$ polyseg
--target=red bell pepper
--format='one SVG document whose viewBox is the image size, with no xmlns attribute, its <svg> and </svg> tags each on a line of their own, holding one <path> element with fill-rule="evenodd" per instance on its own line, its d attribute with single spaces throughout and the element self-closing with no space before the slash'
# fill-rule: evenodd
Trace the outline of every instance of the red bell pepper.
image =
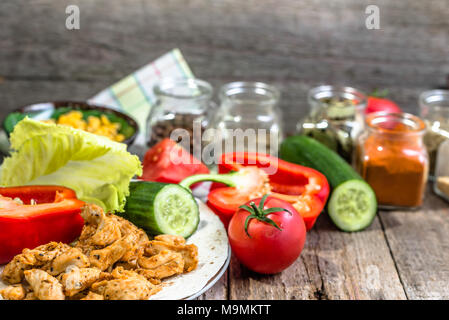
<svg viewBox="0 0 449 320">
<path fill-rule="evenodd" d="M 274 197 L 290 202 L 302 216 L 308 230 L 312 228 L 317 218 L 325 206 L 329 193 L 329 185 L 325 176 L 319 172 L 310 168 L 287 162 L 269 155 L 243 152 L 222 155 L 221 162 L 218 166 L 220 175 L 199 175 L 190 177 L 181 182 L 181 185 L 186 186 L 199 181 L 210 180 L 228 185 L 228 187 L 214 185 L 208 196 L 208 205 L 221 219 L 226 226 L 240 205 L 254 198 L 260 197 L 267 193 Z"/>
<path fill-rule="evenodd" d="M 69 243 L 76 239 L 80 234 L 84 225 L 84 221 L 80 214 L 84 202 L 77 199 L 76 194 L 73 190 L 64 187 L 56 186 L 22 186 L 20 187 L 14 187 L 0 188 L 0 264 L 10 261 L 15 255 L 20 253 L 25 248 L 34 248 L 40 245 L 53 241 Z"/>
</svg>

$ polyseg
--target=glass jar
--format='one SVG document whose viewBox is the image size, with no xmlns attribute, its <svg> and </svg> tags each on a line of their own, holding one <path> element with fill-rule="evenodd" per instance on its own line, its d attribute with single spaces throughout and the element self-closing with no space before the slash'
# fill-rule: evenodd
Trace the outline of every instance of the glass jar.
<svg viewBox="0 0 449 320">
<path fill-rule="evenodd" d="M 367 114 L 366 121 L 366 130 L 358 138 L 356 167 L 361 175 L 374 190 L 380 208 L 386 209 L 405 208 L 416 208 L 422 205 L 428 173 L 428 155 L 423 139 L 426 128 L 425 123 L 419 118 L 413 115 L 404 113 L 382 113 Z"/>
<path fill-rule="evenodd" d="M 280 91 L 273 86 L 259 82 L 233 82 L 227 84 L 222 87 L 219 93 L 220 105 L 211 122 L 210 127 L 215 129 L 216 133 L 212 138 L 221 145 L 221 149 L 215 155 L 216 159 L 222 153 L 241 151 L 257 152 L 275 155 L 277 155 L 279 142 L 283 137 L 283 129 L 281 112 L 277 106 L 280 98 Z"/>
<path fill-rule="evenodd" d="M 165 138 L 169 138 L 174 130 L 179 129 L 184 129 L 189 136 L 190 142 L 190 152 L 194 151 L 193 141 L 194 133 L 194 128 L 198 129 L 195 134 L 202 134 L 209 121 L 210 116 L 215 108 L 211 99 L 213 92 L 212 86 L 208 83 L 202 80 L 190 78 L 180 79 L 165 78 L 157 85 L 153 89 L 158 101 L 152 109 L 147 119 L 147 144 L 149 148 Z"/>
<path fill-rule="evenodd" d="M 437 194 L 449 202 L 449 160 L 448 162 L 449 156 L 449 139 L 440 144 L 437 154 L 436 159 L 435 175 L 434 190 L 436 194 Z"/>
<path fill-rule="evenodd" d="M 432 90 L 421 93 L 419 98 L 420 112 L 421 118 L 426 122 L 427 128 L 427 132 L 424 138 L 424 141 L 428 149 L 430 160 L 430 166 L 429 173 L 431 178 L 433 179 L 435 172 L 435 167 L 437 155 L 437 151 L 441 143 L 449 138 L 449 90 Z"/>
<path fill-rule="evenodd" d="M 310 111 L 308 115 L 297 124 L 297 129 L 299 133 L 309 136 L 319 141 L 338 153 L 346 160 L 351 163 L 353 159 L 355 140 L 362 130 L 364 123 L 364 113 L 367 102 L 366 96 L 359 90 L 349 87 L 344 87 L 328 85 L 323 85 L 311 89 L 308 94 L 308 100 Z"/>
</svg>

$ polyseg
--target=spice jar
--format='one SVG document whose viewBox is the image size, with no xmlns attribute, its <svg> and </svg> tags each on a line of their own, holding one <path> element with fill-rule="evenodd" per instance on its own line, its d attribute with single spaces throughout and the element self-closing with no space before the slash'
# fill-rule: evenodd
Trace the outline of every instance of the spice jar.
<svg viewBox="0 0 449 320">
<path fill-rule="evenodd" d="M 147 119 L 147 145 L 151 147 L 164 138 L 169 138 L 172 132 L 176 129 L 183 129 L 187 130 L 190 140 L 190 152 L 193 152 L 193 147 L 194 127 L 200 128 L 198 134 L 202 133 L 207 125 L 210 116 L 215 108 L 211 99 L 213 92 L 212 86 L 207 82 L 194 78 L 179 79 L 165 78 L 157 85 L 153 89 L 158 101 L 152 109 Z"/>
<path fill-rule="evenodd" d="M 213 138 L 221 140 L 221 152 L 217 152 L 214 157 L 218 157 L 222 153 L 227 152 L 246 151 L 273 154 L 277 153 L 279 141 L 283 139 L 283 130 L 281 113 L 278 107 L 278 103 L 280 98 L 280 93 L 278 89 L 271 85 L 259 82 L 234 82 L 224 85 L 219 91 L 220 105 L 211 122 L 210 127 L 218 131 Z"/>
<path fill-rule="evenodd" d="M 449 202 L 449 161 L 446 159 L 449 159 L 449 140 L 445 140 L 445 141 L 441 143 L 438 149 L 436 160 L 435 175 L 434 188 L 434 192 Z"/>
<path fill-rule="evenodd" d="M 357 157 L 356 166 L 362 176 L 375 192 L 380 207 L 385 209 L 404 208 L 416 208 L 422 204 L 428 172 L 428 155 L 422 139 L 426 129 L 425 123 L 419 118 L 413 115 L 404 113 L 373 113 L 366 116 L 366 131 L 358 138 Z"/>
<path fill-rule="evenodd" d="M 364 113 L 367 102 L 366 96 L 359 90 L 349 87 L 344 87 L 328 85 L 323 85 L 311 89 L 308 94 L 308 101 L 310 108 L 309 114 L 297 124 L 297 129 L 299 133 L 309 136 L 319 141 L 342 156 L 347 162 L 352 162 L 355 145 L 355 140 L 362 130 L 364 123 Z"/>
<path fill-rule="evenodd" d="M 419 98 L 420 112 L 421 118 L 426 122 L 427 128 L 427 132 L 423 139 L 429 152 L 430 164 L 429 173 L 432 179 L 435 174 L 435 165 L 436 163 L 437 151 L 441 143 L 449 138 L 449 90 L 432 90 L 421 93 Z"/>
</svg>

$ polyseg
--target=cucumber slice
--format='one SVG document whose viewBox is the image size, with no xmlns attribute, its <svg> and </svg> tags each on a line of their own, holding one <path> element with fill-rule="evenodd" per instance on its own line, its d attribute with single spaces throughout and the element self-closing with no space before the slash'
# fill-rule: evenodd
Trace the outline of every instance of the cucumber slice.
<svg viewBox="0 0 449 320">
<path fill-rule="evenodd" d="M 333 192 L 329 201 L 328 208 L 329 216 L 337 227 L 344 231 L 350 232 L 363 230 L 371 224 L 376 214 L 377 203 L 375 194 L 370 186 L 362 180 L 354 179 L 345 182 L 336 187 Z"/>
<path fill-rule="evenodd" d="M 198 205 L 190 191 L 180 185 L 143 181 L 139 181 L 130 183 L 130 194 L 127 199 L 123 216 L 152 235 L 165 234 L 179 235 L 187 238 L 195 232 L 199 223 L 199 210 Z"/>
</svg>

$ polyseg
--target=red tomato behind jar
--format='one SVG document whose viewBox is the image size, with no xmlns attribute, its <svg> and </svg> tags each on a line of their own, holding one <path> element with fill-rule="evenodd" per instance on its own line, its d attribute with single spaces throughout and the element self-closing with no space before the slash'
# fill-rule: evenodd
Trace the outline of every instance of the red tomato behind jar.
<svg viewBox="0 0 449 320">
<path fill-rule="evenodd" d="M 146 152 L 143 162 L 143 173 L 140 179 L 147 181 L 152 181 L 168 183 L 178 183 L 187 177 L 197 174 L 204 174 L 209 173 L 208 168 L 186 150 L 172 140 L 167 138 L 162 140 Z M 177 162 L 173 163 L 172 158 L 176 158 Z"/>
<path fill-rule="evenodd" d="M 232 250 L 239 261 L 249 269 L 262 274 L 273 274 L 281 272 L 293 263 L 299 256 L 304 246 L 306 238 L 306 228 L 302 218 L 292 205 L 285 201 L 276 198 L 264 196 L 264 197 L 253 200 L 247 203 L 239 209 L 231 219 L 228 229 L 228 234 L 230 243 Z"/>
</svg>

